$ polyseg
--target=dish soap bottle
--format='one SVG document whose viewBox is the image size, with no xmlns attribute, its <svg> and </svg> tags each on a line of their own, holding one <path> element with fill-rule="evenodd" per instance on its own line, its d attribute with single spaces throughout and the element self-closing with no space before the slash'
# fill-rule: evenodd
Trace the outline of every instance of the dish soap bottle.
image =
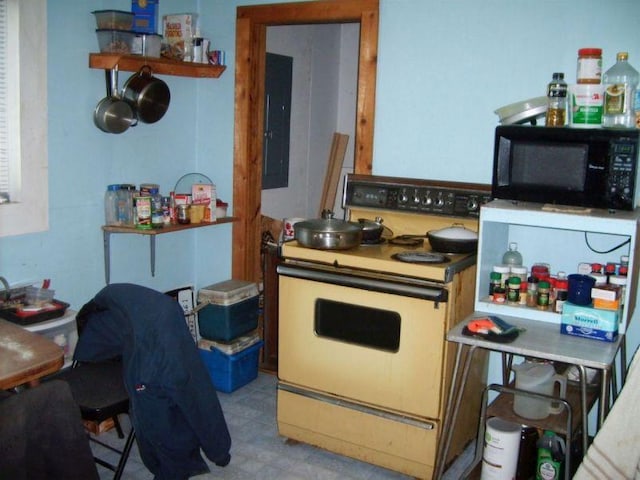
<svg viewBox="0 0 640 480">
<path fill-rule="evenodd" d="M 514 242 L 509 243 L 509 248 L 507 252 L 505 252 L 502 258 L 502 264 L 510 266 L 521 266 L 523 263 L 523 259 L 521 253 L 517 249 L 517 244 L 518 243 Z"/>
<path fill-rule="evenodd" d="M 566 120 L 567 98 L 567 85 L 564 79 L 564 73 L 560 73 L 553 73 L 552 80 L 547 87 L 547 98 L 546 127 L 561 127 L 565 126 Z"/>
<path fill-rule="evenodd" d="M 628 63 L 628 52 L 619 52 L 617 55 L 617 62 L 603 74 L 602 80 L 605 87 L 602 122 L 602 127 L 625 128 L 635 128 L 635 93 L 640 77 L 639 73 Z"/>
</svg>

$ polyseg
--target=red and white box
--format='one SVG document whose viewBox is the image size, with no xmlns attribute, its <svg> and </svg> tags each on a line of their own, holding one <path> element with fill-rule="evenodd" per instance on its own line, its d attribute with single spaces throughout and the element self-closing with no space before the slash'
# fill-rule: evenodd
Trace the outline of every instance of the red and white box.
<svg viewBox="0 0 640 480">
<path fill-rule="evenodd" d="M 216 189 L 214 184 L 192 184 L 192 194 L 191 198 L 192 204 L 199 205 L 205 205 L 205 210 L 203 220 L 205 222 L 216 222 Z"/>
</svg>

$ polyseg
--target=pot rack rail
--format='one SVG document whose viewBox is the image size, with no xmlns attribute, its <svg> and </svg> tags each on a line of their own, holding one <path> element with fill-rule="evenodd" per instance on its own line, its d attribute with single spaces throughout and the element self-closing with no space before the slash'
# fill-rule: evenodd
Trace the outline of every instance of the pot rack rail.
<svg viewBox="0 0 640 480">
<path fill-rule="evenodd" d="M 225 65 L 212 65 L 201 63 L 185 62 L 163 58 L 155 58 L 136 55 L 125 55 L 109 53 L 90 53 L 89 58 L 89 67 L 95 69 L 112 70 L 117 66 L 120 71 L 137 72 L 144 65 L 149 65 L 155 74 L 162 74 L 185 77 L 208 78 L 219 78 L 226 69 Z"/>
<path fill-rule="evenodd" d="M 105 280 L 107 286 L 110 282 L 110 240 L 111 234 L 135 234 L 149 236 L 150 244 L 150 265 L 151 275 L 155 277 L 156 255 L 156 236 L 158 235 L 198 228 L 217 225 L 234 222 L 239 219 L 236 217 L 218 217 L 215 222 L 206 222 L 194 224 L 180 224 L 164 226 L 160 228 L 145 230 L 134 227 L 122 226 L 110 226 L 108 225 L 102 226 L 103 234 Z"/>
</svg>

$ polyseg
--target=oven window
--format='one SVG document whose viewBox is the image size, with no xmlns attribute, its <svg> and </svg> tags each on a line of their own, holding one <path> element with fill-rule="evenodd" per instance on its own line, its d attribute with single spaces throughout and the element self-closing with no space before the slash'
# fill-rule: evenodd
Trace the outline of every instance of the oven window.
<svg viewBox="0 0 640 480">
<path fill-rule="evenodd" d="M 315 331 L 317 335 L 366 347 L 379 349 L 392 352 L 398 352 L 400 339 L 400 328 L 401 320 L 400 315 L 396 312 L 324 299 L 317 299 L 315 305 Z"/>
</svg>

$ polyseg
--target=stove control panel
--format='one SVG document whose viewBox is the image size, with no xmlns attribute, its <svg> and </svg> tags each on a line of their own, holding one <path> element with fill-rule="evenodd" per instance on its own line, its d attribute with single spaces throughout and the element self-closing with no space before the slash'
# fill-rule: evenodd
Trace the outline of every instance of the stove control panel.
<svg viewBox="0 0 640 480">
<path fill-rule="evenodd" d="M 403 211 L 428 214 L 464 217 L 479 217 L 480 207 L 491 200 L 491 185 L 416 179 L 411 179 L 396 177 L 386 177 L 349 174 L 346 178 L 343 194 L 343 204 L 344 208 L 355 207 L 375 208 L 393 211 Z"/>
</svg>

